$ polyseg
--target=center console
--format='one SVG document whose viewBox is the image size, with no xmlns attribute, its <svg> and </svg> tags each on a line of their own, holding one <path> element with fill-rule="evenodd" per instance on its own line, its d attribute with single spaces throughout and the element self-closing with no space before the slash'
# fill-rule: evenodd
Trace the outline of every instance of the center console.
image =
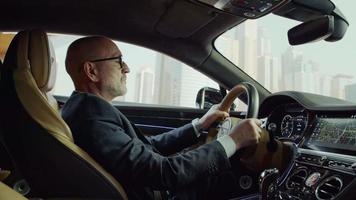
<svg viewBox="0 0 356 200">
<path fill-rule="evenodd" d="M 297 151 L 298 152 L 294 163 L 290 167 L 285 175 L 277 180 L 268 187 L 267 199 L 278 199 L 329 200 L 340 199 L 345 190 L 356 180 L 356 121 L 355 117 L 346 118 L 338 117 L 316 116 L 303 141 Z M 356 193 L 354 196 L 342 197 L 342 200 L 350 199 L 356 199 Z"/>
<path fill-rule="evenodd" d="M 356 173 L 356 158 L 345 156 L 341 156 L 337 154 L 327 153 L 321 153 L 317 151 L 303 149 L 299 149 L 298 156 L 287 177 L 284 178 L 273 191 L 274 194 L 272 199 L 304 199 L 302 200 L 310 199 L 327 200 L 335 199 L 342 193 L 344 188 L 350 184 L 355 179 Z"/>
</svg>

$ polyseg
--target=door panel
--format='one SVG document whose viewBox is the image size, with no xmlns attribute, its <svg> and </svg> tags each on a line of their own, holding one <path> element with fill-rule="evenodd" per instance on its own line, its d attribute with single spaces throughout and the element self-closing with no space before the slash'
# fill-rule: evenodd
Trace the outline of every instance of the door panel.
<svg viewBox="0 0 356 200">
<path fill-rule="evenodd" d="M 202 117 L 208 110 L 196 109 L 192 108 L 160 106 L 154 105 L 148 105 L 135 103 L 119 102 L 113 102 L 114 106 L 119 110 L 133 123 L 140 129 L 143 134 L 148 135 L 155 135 L 163 133 L 184 125 L 191 122 L 193 119 Z M 55 96 L 60 106 L 61 107 L 66 101 L 69 97 L 59 96 Z M 230 115 L 236 117 L 245 118 L 241 112 L 231 112 Z"/>
<path fill-rule="evenodd" d="M 194 118 L 201 117 L 205 112 L 204 110 L 194 109 L 170 108 L 165 108 L 154 106 L 156 107 L 132 106 L 128 106 L 116 105 L 115 107 L 118 109 L 132 122 L 146 135 L 155 135 L 163 133 L 184 125 L 191 122 Z"/>
<path fill-rule="evenodd" d="M 125 106 L 117 104 L 114 106 L 121 111 L 132 122 L 146 135 L 156 135 L 173 129 L 184 125 L 191 122 L 193 119 L 202 117 L 207 110 L 187 108 L 176 107 L 176 108 L 170 107 L 172 108 L 153 106 L 155 107 L 148 107 L 140 105 L 138 106 Z M 229 114 L 232 116 L 243 118 L 241 112 L 233 112 Z"/>
</svg>

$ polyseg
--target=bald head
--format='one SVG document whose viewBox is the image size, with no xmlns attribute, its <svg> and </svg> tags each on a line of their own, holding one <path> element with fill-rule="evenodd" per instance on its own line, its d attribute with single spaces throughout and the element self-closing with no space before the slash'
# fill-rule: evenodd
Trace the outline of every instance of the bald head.
<svg viewBox="0 0 356 200">
<path fill-rule="evenodd" d="M 68 48 L 65 63 L 67 72 L 72 78 L 75 83 L 79 77 L 80 71 L 83 66 L 84 62 L 91 60 L 97 59 L 103 57 L 105 57 L 105 53 L 108 48 L 115 44 L 109 39 L 105 37 L 99 36 L 92 36 L 88 37 L 81 38 L 73 42 Z"/>
<path fill-rule="evenodd" d="M 87 37 L 81 38 L 73 42 L 68 48 L 65 62 L 66 66 L 66 70 L 72 79 L 77 91 L 88 92 L 95 94 L 102 97 L 107 100 L 110 100 L 115 97 L 126 93 L 126 75 L 129 71 L 128 66 L 120 60 L 122 56 L 121 52 L 114 42 L 108 38 L 100 36 L 91 36 Z"/>
</svg>

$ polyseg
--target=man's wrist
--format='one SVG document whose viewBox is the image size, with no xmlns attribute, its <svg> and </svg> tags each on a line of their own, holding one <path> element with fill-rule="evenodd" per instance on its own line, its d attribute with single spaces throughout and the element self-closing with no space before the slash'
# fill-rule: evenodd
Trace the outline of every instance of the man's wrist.
<svg viewBox="0 0 356 200">
<path fill-rule="evenodd" d="M 218 140 L 216 141 L 220 142 L 220 143 L 223 147 L 228 158 L 229 158 L 236 152 L 238 147 L 237 146 L 233 139 L 228 135 L 225 135 L 216 139 Z"/>
<path fill-rule="evenodd" d="M 202 131 L 202 127 L 200 123 L 200 119 L 198 118 L 196 118 L 191 121 L 193 122 L 191 122 L 197 136 L 198 137 L 201 135 Z"/>
</svg>

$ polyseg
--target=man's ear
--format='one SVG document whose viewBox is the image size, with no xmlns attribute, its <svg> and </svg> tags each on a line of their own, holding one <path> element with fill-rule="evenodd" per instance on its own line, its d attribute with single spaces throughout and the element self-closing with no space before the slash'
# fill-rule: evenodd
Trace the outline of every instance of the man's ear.
<svg viewBox="0 0 356 200">
<path fill-rule="evenodd" d="M 99 80 L 98 71 L 94 63 L 90 62 L 85 62 L 83 68 L 84 73 L 88 79 L 92 81 L 93 82 L 98 82 Z"/>
</svg>

